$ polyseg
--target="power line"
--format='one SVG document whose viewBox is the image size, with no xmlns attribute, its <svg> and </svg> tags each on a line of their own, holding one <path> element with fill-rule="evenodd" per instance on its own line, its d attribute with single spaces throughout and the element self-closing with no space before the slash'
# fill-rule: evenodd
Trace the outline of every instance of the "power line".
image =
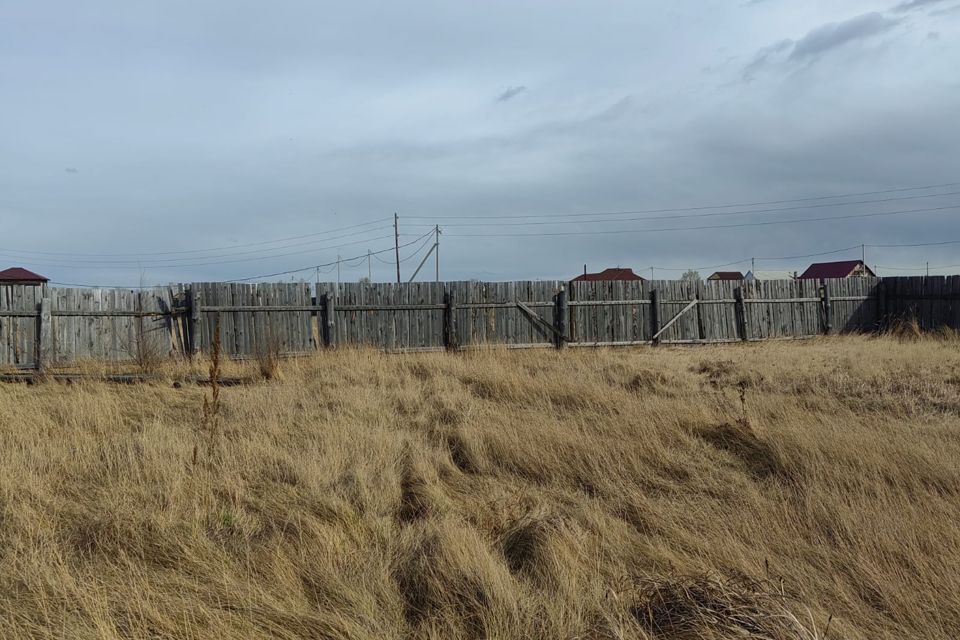
<svg viewBox="0 0 960 640">
<path fill-rule="evenodd" d="M 344 259 L 317 265 L 313 265 L 301 268 L 268 274 L 264 274 L 237 279 L 227 280 L 224 282 L 242 282 L 264 278 L 273 277 L 281 275 L 287 275 L 304 271 L 335 265 L 339 262 L 342 263 Z M 361 257 L 366 258 L 367 255 L 372 255 L 385 253 L 395 251 L 394 247 L 391 248 L 347 258 L 346 260 L 353 260 Z M 427 233 L 410 242 L 398 246 L 398 248 L 404 248 L 410 246 L 419 242 L 425 238 L 429 237 L 430 233 Z"/>
<path fill-rule="evenodd" d="M 340 262 L 356 260 L 361 257 L 365 259 L 368 254 L 360 255 L 325 263 L 312 265 L 300 268 L 267 274 L 263 274 L 242 278 L 222 281 L 229 283 L 235 283 L 253 280 L 297 273 L 318 269 L 322 270 L 328 267 L 335 267 Z M 50 281 L 51 284 L 66 286 L 92 288 L 146 289 L 157 288 L 154 286 L 131 286 L 96 284 L 83 284 L 54 281 Z M 400 245 L 400 249 L 411 246 L 432 235 L 428 233 L 410 242 Z M 389 247 L 391 248 L 369 253 L 369 255 L 379 254 L 394 251 L 394 247 Z"/>
<path fill-rule="evenodd" d="M 426 236 L 424 240 L 418 248 L 414 251 L 405 257 L 400 260 L 401 264 L 415 257 L 423 251 L 430 243 L 432 239 L 433 233 L 432 232 Z"/>
<path fill-rule="evenodd" d="M 392 236 L 381 236 L 374 238 L 366 238 L 349 242 L 312 248 L 312 249 L 230 260 L 219 260 L 202 262 L 165 264 L 161 263 L 131 263 L 123 262 L 117 263 L 92 261 L 67 264 L 61 264 L 40 262 L 30 259 L 26 259 L 30 265 L 48 266 L 64 268 L 113 269 L 178 268 L 187 268 L 201 266 L 220 265 L 267 260 L 275 258 L 309 254 L 328 249 L 358 245 L 387 238 Z M 10 257 L 10 254 L 0 254 L 0 256 Z M 349 237 L 354 234 L 350 234 L 342 237 Z"/>
<path fill-rule="evenodd" d="M 883 203 L 955 195 L 960 195 L 960 190 L 942 193 L 914 195 L 901 197 L 809 205 L 764 209 L 714 212 L 659 216 L 650 216 L 625 218 L 592 219 L 587 221 L 579 220 L 563 220 L 528 222 L 505 222 L 447 223 L 444 227 L 483 227 L 495 224 L 498 227 L 521 226 L 537 226 L 583 224 L 598 224 L 612 222 L 630 222 L 635 221 L 698 218 L 725 216 L 754 215 L 759 214 L 801 210 Z M 410 225 L 420 227 L 433 225 L 421 224 Z"/>
<path fill-rule="evenodd" d="M 960 208 L 960 204 L 953 204 L 947 206 L 885 212 L 880 212 L 861 214 L 848 214 L 837 216 L 802 218 L 787 220 L 764 221 L 718 225 L 704 225 L 692 227 L 671 227 L 648 229 L 629 229 L 586 231 L 552 232 L 520 233 L 449 234 L 446 237 L 542 237 L 625 234 L 636 233 L 648 233 L 678 231 L 690 231 L 776 225 L 837 220 L 867 218 L 951 210 Z"/>
<path fill-rule="evenodd" d="M 289 237 L 243 244 L 200 249 L 196 249 L 162 252 L 114 253 L 97 253 L 93 254 L 62 252 L 31 251 L 16 249 L 12 251 L 19 251 L 23 253 L 44 256 L 75 257 L 140 257 L 170 255 L 178 255 L 252 247 L 322 236 L 385 222 L 389 218 L 384 218 L 363 223 L 312 233 Z M 213 256 L 197 256 L 197 259 L 201 259 Z M 0 251 L 10 251 L 12 250 L 0 247 Z M 280 249 L 289 247 L 275 247 Z"/>
<path fill-rule="evenodd" d="M 667 213 L 741 207 L 748 207 L 805 202 L 893 193 L 926 190 L 958 186 L 960 181 L 930 185 L 832 195 L 826 195 L 780 200 L 680 207 L 626 211 L 614 211 L 564 214 L 523 214 L 501 215 L 473 214 L 457 216 L 423 216 L 413 215 L 404 217 L 415 219 L 430 219 L 439 220 L 478 218 L 491 219 L 540 218 L 559 217 L 595 217 L 615 215 L 630 215 L 654 213 Z"/>
</svg>

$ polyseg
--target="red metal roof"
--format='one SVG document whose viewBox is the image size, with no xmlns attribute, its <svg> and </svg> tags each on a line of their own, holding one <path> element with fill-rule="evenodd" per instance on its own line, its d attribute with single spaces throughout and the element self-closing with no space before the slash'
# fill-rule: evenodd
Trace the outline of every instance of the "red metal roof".
<svg viewBox="0 0 960 640">
<path fill-rule="evenodd" d="M 576 277 L 572 281 L 579 282 L 608 281 L 641 281 L 645 279 L 636 274 L 630 268 L 608 268 L 601 272 L 597 273 L 586 273 Z"/>
<path fill-rule="evenodd" d="M 815 279 L 846 278 L 858 267 L 863 266 L 866 272 L 870 276 L 876 275 L 859 260 L 844 261 L 817 263 L 811 264 L 805 272 L 799 276 L 802 279 Z"/>
<path fill-rule="evenodd" d="M 707 280 L 743 280 L 744 277 L 742 273 L 738 271 L 736 272 L 727 272 L 716 272 L 709 276 Z"/>
<path fill-rule="evenodd" d="M 0 271 L 0 282 L 7 281 L 28 281 L 47 282 L 48 278 L 25 269 L 18 267 L 13 267 L 2 271 Z"/>
</svg>

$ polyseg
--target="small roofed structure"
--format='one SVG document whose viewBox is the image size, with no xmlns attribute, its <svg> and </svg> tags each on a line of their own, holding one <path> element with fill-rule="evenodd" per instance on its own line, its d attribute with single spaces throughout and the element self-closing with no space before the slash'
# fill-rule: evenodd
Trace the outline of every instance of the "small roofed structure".
<svg viewBox="0 0 960 640">
<path fill-rule="evenodd" d="M 811 264 L 804 273 L 800 275 L 800 279 L 839 279 L 857 277 L 875 277 L 874 272 L 860 260 L 843 261 L 819 263 Z"/>
<path fill-rule="evenodd" d="M 28 285 L 39 286 L 47 283 L 49 279 L 26 269 L 19 267 L 11 267 L 0 272 L 0 285 Z"/>
<path fill-rule="evenodd" d="M 742 273 L 738 271 L 731 272 L 727 271 L 719 271 L 714 273 L 707 278 L 708 281 L 739 281 L 745 279 Z"/>
<path fill-rule="evenodd" d="M 784 270 L 769 270 L 765 271 L 762 270 L 758 271 L 748 271 L 744 279 L 747 281 L 760 281 L 783 280 L 792 280 L 796 278 L 796 273 Z"/>
<path fill-rule="evenodd" d="M 597 273 L 587 273 L 585 265 L 583 274 L 573 279 L 574 282 L 622 281 L 642 281 L 646 280 L 628 268 L 609 268 Z"/>
</svg>

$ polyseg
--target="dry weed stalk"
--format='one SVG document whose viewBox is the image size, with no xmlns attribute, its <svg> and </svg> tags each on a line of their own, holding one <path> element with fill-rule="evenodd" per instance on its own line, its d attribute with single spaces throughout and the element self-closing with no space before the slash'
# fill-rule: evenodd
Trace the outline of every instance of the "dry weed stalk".
<svg viewBox="0 0 960 640">
<path fill-rule="evenodd" d="M 210 397 L 204 396 L 201 420 L 197 434 L 205 440 L 206 450 L 208 460 L 212 459 L 215 452 L 217 439 L 220 429 L 220 416 L 221 342 L 220 319 L 219 314 L 216 319 L 211 354 L 211 362 L 209 370 Z M 193 465 L 197 466 L 199 453 L 199 442 L 193 448 Z"/>
</svg>

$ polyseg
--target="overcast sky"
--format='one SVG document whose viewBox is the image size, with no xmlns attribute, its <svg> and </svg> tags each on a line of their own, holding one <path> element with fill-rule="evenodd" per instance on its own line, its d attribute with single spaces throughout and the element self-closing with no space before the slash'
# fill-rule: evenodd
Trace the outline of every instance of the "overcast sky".
<svg viewBox="0 0 960 640">
<path fill-rule="evenodd" d="M 960 192 L 960 186 L 756 207 L 790 210 L 720 216 L 752 207 L 652 213 L 618 213 L 794 199 L 960 182 L 960 1 L 795 0 L 387 2 L 246 1 L 62 2 L 0 0 L 0 267 L 22 265 L 61 282 L 127 284 L 238 278 L 283 271 L 392 248 L 392 213 L 400 215 L 401 244 L 409 243 L 440 224 L 443 279 L 565 278 L 618 264 L 663 277 L 736 260 L 809 254 L 858 245 L 960 241 Z M 866 249 L 869 265 L 908 267 L 960 265 L 960 244 L 937 247 Z M 758 262 L 757 268 L 801 270 L 816 258 Z M 344 281 L 367 275 L 366 259 L 341 268 Z M 373 260 L 374 280 L 394 279 L 394 266 Z M 402 264 L 405 280 L 419 261 L 416 255 Z M 826 207 L 834 202 L 890 201 Z M 807 219 L 786 224 L 728 225 Z M 860 257 L 860 247 L 835 257 Z M 405 259 L 419 243 L 400 250 Z M 888 216 L 849 216 L 904 211 Z"/>
</svg>

